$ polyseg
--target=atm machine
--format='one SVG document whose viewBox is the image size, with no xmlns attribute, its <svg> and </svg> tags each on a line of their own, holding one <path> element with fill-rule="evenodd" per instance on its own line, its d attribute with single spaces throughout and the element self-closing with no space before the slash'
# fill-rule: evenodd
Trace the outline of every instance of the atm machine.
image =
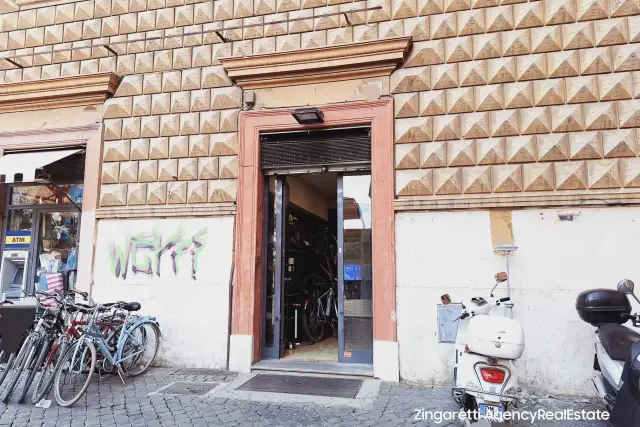
<svg viewBox="0 0 640 427">
<path fill-rule="evenodd" d="M 21 292 L 27 290 L 27 277 L 29 252 L 25 250 L 15 250 L 5 249 L 2 255 L 0 269 L 0 290 L 4 298 L 10 299 L 15 298 L 17 299 L 21 297 Z"/>
</svg>

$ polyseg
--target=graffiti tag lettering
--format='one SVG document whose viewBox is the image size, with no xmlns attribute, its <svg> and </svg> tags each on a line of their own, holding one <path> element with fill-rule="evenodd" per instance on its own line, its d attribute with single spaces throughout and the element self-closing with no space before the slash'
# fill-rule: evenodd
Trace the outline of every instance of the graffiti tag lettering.
<svg viewBox="0 0 640 427">
<path fill-rule="evenodd" d="M 208 231 L 204 228 L 193 234 L 189 239 L 181 228 L 164 238 L 161 233 L 154 231 L 138 233 L 132 236 L 125 236 L 124 245 L 117 245 L 114 241 L 110 242 L 109 251 L 110 270 L 118 278 L 126 279 L 131 264 L 131 270 L 134 274 L 153 275 L 161 276 L 161 262 L 164 257 L 169 257 L 174 275 L 179 275 L 180 258 L 185 255 L 191 256 L 191 278 L 195 281 L 198 268 L 198 260 L 204 244 L 202 238 Z"/>
</svg>

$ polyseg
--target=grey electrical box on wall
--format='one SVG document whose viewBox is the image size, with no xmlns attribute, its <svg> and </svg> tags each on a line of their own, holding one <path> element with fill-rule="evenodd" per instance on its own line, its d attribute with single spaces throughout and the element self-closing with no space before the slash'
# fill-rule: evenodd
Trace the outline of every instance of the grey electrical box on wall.
<svg viewBox="0 0 640 427">
<path fill-rule="evenodd" d="M 457 335 L 459 320 L 455 320 L 462 314 L 462 308 L 461 304 L 448 304 L 446 305 L 438 304 L 437 308 L 438 324 L 438 339 L 440 343 L 455 343 Z"/>
</svg>

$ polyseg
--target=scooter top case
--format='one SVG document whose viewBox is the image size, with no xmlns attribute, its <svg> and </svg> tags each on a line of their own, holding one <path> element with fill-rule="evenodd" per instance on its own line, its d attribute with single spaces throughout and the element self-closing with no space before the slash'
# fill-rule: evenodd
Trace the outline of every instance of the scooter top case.
<svg viewBox="0 0 640 427">
<path fill-rule="evenodd" d="M 615 427 L 625 427 L 640 426 L 640 341 L 634 343 L 631 348 L 629 356 L 625 364 L 622 375 L 623 384 L 617 395 L 611 416 L 611 424 Z"/>
<path fill-rule="evenodd" d="M 31 301 L 27 300 L 15 301 L 15 304 L 6 303 L 0 306 L 0 351 L 4 350 L 6 354 L 12 354 L 19 350 L 23 338 L 29 329 L 33 326 L 37 308 L 37 304 L 34 299 Z"/>
</svg>

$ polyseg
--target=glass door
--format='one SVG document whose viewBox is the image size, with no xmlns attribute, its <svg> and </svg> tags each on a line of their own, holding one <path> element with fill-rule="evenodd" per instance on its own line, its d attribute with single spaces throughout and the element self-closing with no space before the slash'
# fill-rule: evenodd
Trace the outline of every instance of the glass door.
<svg viewBox="0 0 640 427">
<path fill-rule="evenodd" d="M 343 363 L 354 363 L 373 364 L 372 265 L 371 180 L 371 175 L 346 175 L 338 178 L 338 331 L 339 361 Z"/>
<path fill-rule="evenodd" d="M 284 327 L 283 314 L 284 294 L 283 290 L 285 250 L 284 234 L 285 228 L 286 208 L 288 201 L 286 184 L 283 177 L 268 177 L 267 206 L 266 234 L 267 239 L 265 259 L 266 279 L 264 291 L 264 340 L 262 354 L 263 358 L 280 358 L 284 351 Z"/>
<path fill-rule="evenodd" d="M 72 211 L 56 210 L 39 210 L 37 214 L 37 228 L 36 233 L 37 239 L 35 243 L 36 253 L 35 265 L 36 269 L 34 277 L 36 290 L 46 291 L 61 285 L 65 279 L 69 277 L 69 285 L 72 289 L 75 281 L 75 272 L 77 268 L 77 262 L 79 243 L 80 221 L 80 213 L 76 210 Z"/>
</svg>

